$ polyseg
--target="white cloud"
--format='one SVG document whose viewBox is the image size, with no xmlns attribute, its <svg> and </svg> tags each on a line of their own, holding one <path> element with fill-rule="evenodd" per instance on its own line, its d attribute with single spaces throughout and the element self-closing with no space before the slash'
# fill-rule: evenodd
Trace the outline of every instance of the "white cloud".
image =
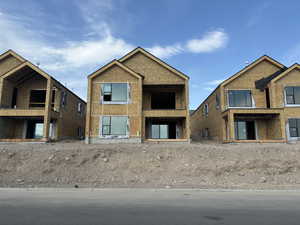
<svg viewBox="0 0 300 225">
<path fill-rule="evenodd" d="M 91 0 L 85 6 L 82 1 L 78 1 L 81 16 L 86 24 L 83 28 L 84 32 L 80 36 L 83 40 L 62 41 L 58 40 L 52 41 L 53 36 L 44 31 L 42 32 L 39 28 L 35 26 L 36 17 L 32 17 L 12 16 L 4 12 L 0 11 L 0 30 L 5 31 L 0 34 L 0 53 L 12 49 L 34 63 L 40 62 L 40 67 L 48 72 L 63 83 L 67 82 L 69 89 L 74 89 L 83 99 L 86 94 L 86 75 L 114 58 L 117 58 L 132 50 L 136 45 L 112 34 L 112 29 L 110 24 L 106 22 L 105 12 L 114 9 L 110 0 L 101 1 Z M 195 52 L 185 43 L 192 43 L 198 40 L 190 40 L 190 41 L 163 46 L 159 45 L 155 45 L 146 49 L 159 58 L 167 58 L 176 55 L 188 52 Z M 197 41 L 202 41 L 201 45 L 213 51 L 222 46 L 222 44 L 216 44 L 217 40 L 224 40 L 227 35 L 225 32 L 218 30 L 209 33 Z M 196 53 L 208 52 L 207 50 L 198 52 Z"/>
<path fill-rule="evenodd" d="M 155 47 L 147 48 L 147 50 L 157 57 L 162 58 L 168 58 L 172 56 L 177 55 L 183 52 L 184 50 L 180 44 L 174 44 L 176 45 L 169 46 L 165 46 L 165 47 L 157 45 L 153 46 Z"/>
<path fill-rule="evenodd" d="M 68 44 L 68 46 L 59 49 L 55 49 L 51 48 L 45 49 L 48 53 L 52 54 L 60 59 L 57 62 L 46 65 L 46 68 L 50 70 L 59 70 L 63 69 L 78 68 L 86 66 L 90 66 L 102 64 L 112 59 L 123 55 L 132 50 L 134 46 L 125 42 L 124 40 L 116 38 L 110 35 L 107 35 L 101 39 L 94 41 L 73 42 Z"/>
<path fill-rule="evenodd" d="M 214 30 L 216 31 L 207 32 L 202 38 L 198 39 L 194 39 L 187 41 L 186 48 L 189 51 L 195 53 L 205 53 L 212 52 L 218 49 L 225 47 L 228 41 L 228 35 L 222 30 Z"/>
</svg>

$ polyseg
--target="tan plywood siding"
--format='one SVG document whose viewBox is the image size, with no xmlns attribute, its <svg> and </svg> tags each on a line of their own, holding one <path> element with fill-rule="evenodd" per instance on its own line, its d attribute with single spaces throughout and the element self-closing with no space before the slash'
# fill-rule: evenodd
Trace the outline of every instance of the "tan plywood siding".
<svg viewBox="0 0 300 225">
<path fill-rule="evenodd" d="M 13 83 L 11 83 L 11 82 L 4 79 L 2 79 L 3 84 L 2 89 L 3 90 L 0 90 L 2 93 L 1 101 L 0 106 L 7 108 L 11 106 L 12 101 L 13 87 Z M 0 79 L 1 81 L 1 77 Z"/>
<path fill-rule="evenodd" d="M 56 97 L 57 102 L 60 104 L 60 95 L 64 90 L 67 94 L 67 103 L 65 107 L 60 107 L 59 114 L 59 118 L 57 121 L 57 129 L 58 138 L 60 139 L 73 138 L 78 138 L 78 130 L 79 126 L 82 130 L 84 136 L 85 132 L 85 127 L 86 107 L 86 103 L 68 90 L 63 86 L 56 82 L 54 82 L 54 86 L 59 90 Z M 83 110 L 82 114 L 79 113 L 77 109 L 79 101 L 83 104 Z"/>
<path fill-rule="evenodd" d="M 266 96 L 265 91 L 261 91 L 255 88 L 255 81 L 259 80 L 272 74 L 279 70 L 279 68 L 271 63 L 265 60 L 264 60 L 252 68 L 247 71 L 237 78 L 231 82 L 224 86 L 224 102 L 226 107 L 227 105 L 227 91 L 230 89 L 247 89 L 251 90 L 255 103 L 256 107 L 266 107 Z"/>
<path fill-rule="evenodd" d="M 0 76 L 4 74 L 13 68 L 22 63 L 20 62 L 22 61 L 20 61 L 16 58 L 10 55 L 10 56 L 5 57 L 5 58 L 0 61 Z"/>
<path fill-rule="evenodd" d="M 184 84 L 185 80 L 164 67 L 156 62 L 150 58 L 139 52 L 138 52 L 123 62 L 123 64 L 124 64 L 136 72 L 139 73 L 144 76 L 143 84 Z"/>
<path fill-rule="evenodd" d="M 128 115 L 130 124 L 130 137 L 134 137 L 139 136 L 140 138 L 141 132 L 140 128 L 141 124 L 141 105 L 142 101 L 141 90 L 139 82 L 139 79 L 133 76 L 129 73 L 123 69 L 116 65 L 115 65 L 110 68 L 99 75 L 92 79 L 91 86 L 91 110 L 90 133 L 91 137 L 99 137 L 99 120 L 100 116 L 105 115 Z M 107 104 L 100 104 L 101 88 L 101 84 L 107 82 L 112 82 L 129 83 L 130 87 L 130 91 L 131 101 L 129 104 L 113 104 L 115 105 Z"/>
<path fill-rule="evenodd" d="M 196 112 L 195 111 L 191 117 L 191 136 L 193 140 L 199 140 L 203 138 L 201 137 L 203 129 L 208 128 L 209 130 L 209 138 L 212 139 L 220 141 L 222 140 L 222 135 L 223 130 L 224 122 L 221 116 L 221 110 L 216 108 L 216 95 L 220 96 L 220 91 L 219 87 L 211 96 L 209 96 L 207 100 L 203 102 Z M 203 115 L 203 109 L 205 104 L 208 104 L 209 112 L 208 111 L 208 116 Z"/>
<path fill-rule="evenodd" d="M 32 90 L 46 90 L 47 88 L 47 80 L 43 77 L 39 75 L 37 75 L 32 78 L 21 84 L 18 88 L 17 107 L 18 108 L 29 108 L 30 96 L 31 89 Z"/>
<path fill-rule="evenodd" d="M 272 101 L 273 107 L 284 107 L 284 88 L 287 86 L 300 86 L 300 70 L 298 69 L 294 69 L 288 73 L 283 77 L 274 83 L 274 85 L 271 85 L 271 88 L 275 89 L 272 91 L 273 96 L 270 97 L 272 97 Z"/>
</svg>

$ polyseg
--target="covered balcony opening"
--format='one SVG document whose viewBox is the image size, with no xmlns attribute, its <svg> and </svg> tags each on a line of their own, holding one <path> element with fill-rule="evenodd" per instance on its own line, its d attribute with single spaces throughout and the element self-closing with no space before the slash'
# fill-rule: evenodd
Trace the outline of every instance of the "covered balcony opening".
<svg viewBox="0 0 300 225">
<path fill-rule="evenodd" d="M 185 131 L 185 118 L 146 118 L 146 136 L 145 134 L 146 139 L 157 140 L 157 141 L 172 140 L 177 140 L 184 139 L 186 138 Z"/>
<path fill-rule="evenodd" d="M 5 142 L 31 141 L 42 141 L 44 137 L 44 117 L 0 117 L 0 141 Z M 49 138 L 54 140 L 57 139 L 57 124 L 56 120 L 52 119 L 50 123 L 49 134 Z"/>
<path fill-rule="evenodd" d="M 225 138 L 227 141 L 233 140 L 239 142 L 274 142 L 283 141 L 283 132 L 281 126 L 280 114 L 234 114 L 234 120 L 231 125 L 231 123 L 226 116 L 226 118 L 224 118 L 225 130 L 226 133 Z"/>
<path fill-rule="evenodd" d="M 28 66 L 25 67 L 8 76 L 3 79 L 2 96 L 0 104 L 0 109 L 44 109 L 45 107 L 47 91 L 47 79 L 34 70 Z M 59 104 L 57 104 L 59 100 L 59 93 L 57 88 L 53 87 L 51 95 L 52 95 L 52 108 L 58 108 Z"/>
<path fill-rule="evenodd" d="M 143 88 L 143 109 L 146 110 L 166 110 L 185 109 L 185 90 L 184 85 L 144 85 Z"/>
</svg>

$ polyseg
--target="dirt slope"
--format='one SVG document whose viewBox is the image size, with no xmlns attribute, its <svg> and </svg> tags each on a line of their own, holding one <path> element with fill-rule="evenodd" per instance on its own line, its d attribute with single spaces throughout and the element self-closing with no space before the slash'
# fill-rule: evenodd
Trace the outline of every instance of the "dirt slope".
<svg viewBox="0 0 300 225">
<path fill-rule="evenodd" d="M 76 185 L 83 187 L 158 187 L 174 188 L 176 187 L 203 188 L 262 188 L 283 189 L 300 188 L 300 144 L 234 144 L 196 143 L 188 145 L 178 144 L 162 144 L 86 145 L 80 142 L 49 144 L 0 144 L 0 187 L 72 187 Z"/>
</svg>

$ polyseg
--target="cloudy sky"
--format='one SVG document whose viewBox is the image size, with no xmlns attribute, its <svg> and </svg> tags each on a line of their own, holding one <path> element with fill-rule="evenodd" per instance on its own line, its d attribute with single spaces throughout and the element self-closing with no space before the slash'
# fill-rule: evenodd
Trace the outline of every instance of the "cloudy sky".
<svg viewBox="0 0 300 225">
<path fill-rule="evenodd" d="M 218 83 L 244 67 L 247 61 L 251 62 L 265 53 L 288 66 L 296 62 L 300 62 L 300 32 L 299 28 L 300 14 L 300 1 L 271 1 L 257 0 L 247 1 L 229 0 L 225 1 L 215 0 L 204 1 L 192 0 L 157 0 L 149 1 L 127 0 L 49 0 L 45 1 L 35 0 L 10 0 L 0 2 L 0 53 L 12 49 L 34 63 L 40 63 L 40 67 L 48 72 L 53 76 L 82 97 L 86 98 L 86 76 L 111 60 L 120 57 L 138 46 L 143 47 L 173 66 L 190 76 L 190 89 L 191 109 L 197 107 Z"/>
</svg>

